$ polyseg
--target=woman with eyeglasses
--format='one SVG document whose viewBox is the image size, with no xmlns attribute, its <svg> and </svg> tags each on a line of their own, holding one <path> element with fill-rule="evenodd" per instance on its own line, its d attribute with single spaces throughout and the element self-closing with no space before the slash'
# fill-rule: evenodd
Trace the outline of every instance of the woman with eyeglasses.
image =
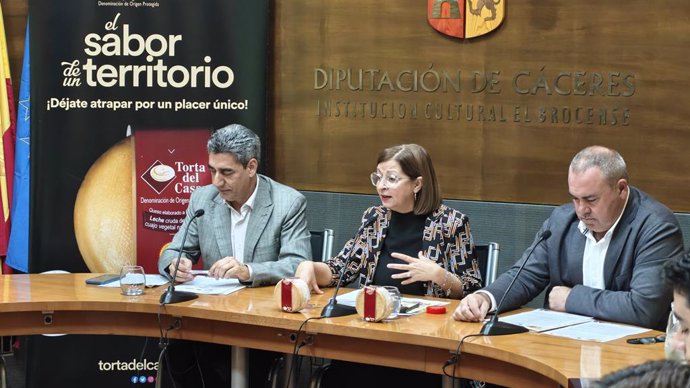
<svg viewBox="0 0 690 388">
<path fill-rule="evenodd" d="M 370 177 L 383 204 L 365 210 L 359 231 L 345 245 L 340 253 L 325 263 L 306 261 L 299 265 L 295 274 L 308 284 L 312 292 L 322 293 L 320 287 L 336 285 L 347 259 L 352 256 L 342 278 L 343 285 L 357 281 L 358 288 L 367 285 L 397 286 L 402 294 L 425 295 L 429 296 L 459 298 L 481 287 L 481 278 L 478 264 L 473 254 L 474 246 L 467 216 L 442 204 L 442 196 L 430 156 L 424 148 L 416 144 L 404 144 L 388 148 L 379 153 L 376 170 Z"/>
<path fill-rule="evenodd" d="M 474 257 L 474 245 L 467 216 L 442 204 L 442 196 L 430 156 L 424 148 L 416 144 L 405 144 L 387 148 L 379 153 L 376 170 L 370 177 L 381 201 L 381 205 L 367 209 L 362 218 L 362 224 L 354 237 L 347 242 L 341 252 L 326 263 L 305 261 L 298 266 L 295 275 L 305 281 L 313 292 L 322 294 L 320 287 L 335 286 L 343 272 L 342 286 L 356 281 L 359 288 L 366 285 L 395 286 L 404 294 L 459 298 L 482 287 L 478 262 Z M 367 365 L 333 361 L 323 379 L 321 387 L 339 387 L 356 386 L 360 388 L 384 386 L 440 386 L 440 375 Z M 365 376 L 354 385 L 351 379 L 353 375 Z"/>
</svg>

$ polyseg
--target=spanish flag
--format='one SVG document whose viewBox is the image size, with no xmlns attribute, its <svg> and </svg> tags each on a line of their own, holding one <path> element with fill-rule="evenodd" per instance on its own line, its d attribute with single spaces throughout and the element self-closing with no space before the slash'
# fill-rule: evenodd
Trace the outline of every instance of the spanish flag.
<svg viewBox="0 0 690 388">
<path fill-rule="evenodd" d="M 16 140 L 15 151 L 15 166 L 13 182 L 11 213 L 11 231 L 5 264 L 12 269 L 28 273 L 29 222 L 30 164 L 30 44 L 29 24 L 27 20 L 22 72 L 20 81 L 19 98 L 17 110 Z"/>
<path fill-rule="evenodd" d="M 16 121 L 13 92 L 12 88 L 4 22 L 1 5 L 0 7 L 0 55 L 2 55 L 2 64 L 0 67 L 0 131 L 2 135 L 0 139 L 2 143 L 0 147 L 0 197 L 1 205 L 0 214 L 2 218 L 0 221 L 0 256 L 6 256 L 10 231 L 10 211 L 12 200 L 14 165 L 14 154 L 16 134 Z"/>
</svg>

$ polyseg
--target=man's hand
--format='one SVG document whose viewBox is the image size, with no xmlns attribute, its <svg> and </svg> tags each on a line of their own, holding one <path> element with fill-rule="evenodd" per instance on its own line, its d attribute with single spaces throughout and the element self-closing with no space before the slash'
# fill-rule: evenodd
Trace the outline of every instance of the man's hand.
<svg viewBox="0 0 690 388">
<path fill-rule="evenodd" d="M 192 273 L 192 264 L 191 260 L 185 257 L 182 257 L 180 263 L 174 282 L 185 282 L 193 280 L 194 277 Z M 175 270 L 177 259 L 173 259 L 171 263 L 168 268 L 168 271 L 171 277 L 175 274 Z"/>
<path fill-rule="evenodd" d="M 548 300 L 548 304 L 550 309 L 556 311 L 565 312 L 566 310 L 565 306 L 567 298 L 571 290 L 571 288 L 563 286 L 554 286 L 549 294 Z"/>
<path fill-rule="evenodd" d="M 453 319 L 460 321 L 478 322 L 484 319 L 491 307 L 491 299 L 485 294 L 479 293 L 468 294 L 465 298 L 463 298 L 453 314 Z"/>
<path fill-rule="evenodd" d="M 225 279 L 236 278 L 241 281 L 245 282 L 250 280 L 250 275 L 249 270 L 246 265 L 238 261 L 233 257 L 228 256 L 213 263 L 209 270 L 209 276 L 218 279 Z"/>
</svg>

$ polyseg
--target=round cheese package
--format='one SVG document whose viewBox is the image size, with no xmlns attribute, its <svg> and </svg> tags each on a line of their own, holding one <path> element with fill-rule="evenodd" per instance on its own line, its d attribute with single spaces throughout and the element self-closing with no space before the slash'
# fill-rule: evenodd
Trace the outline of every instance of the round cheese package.
<svg viewBox="0 0 690 388">
<path fill-rule="evenodd" d="M 388 317 L 394 309 L 394 301 L 390 294 L 385 288 L 376 286 L 367 286 L 360 290 L 356 297 L 356 308 L 358 315 L 367 321 L 374 322 L 378 322 Z"/>
<path fill-rule="evenodd" d="M 275 285 L 273 297 L 276 303 L 281 310 L 287 312 L 297 312 L 303 309 L 308 303 L 310 296 L 309 286 L 301 278 L 284 278 Z"/>
</svg>

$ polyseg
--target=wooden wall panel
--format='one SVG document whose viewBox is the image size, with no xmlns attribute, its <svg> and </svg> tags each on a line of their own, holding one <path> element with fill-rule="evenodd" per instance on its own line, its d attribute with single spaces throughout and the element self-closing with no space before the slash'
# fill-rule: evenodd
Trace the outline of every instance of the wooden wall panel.
<svg viewBox="0 0 690 388">
<path fill-rule="evenodd" d="M 504 0 L 507 12 L 502 26 L 486 36 L 468 40 L 445 37 L 431 28 L 426 21 L 426 3 L 418 0 L 383 1 L 361 0 L 316 2 L 305 0 L 276 0 L 274 16 L 271 119 L 270 170 L 279 179 L 300 189 L 342 192 L 373 193 L 367 175 L 374 167 L 376 152 L 389 145 L 417 141 L 432 152 L 446 198 L 554 204 L 567 201 L 566 168 L 572 155 L 587 144 L 603 144 L 618 149 L 628 162 L 632 183 L 651 193 L 676 211 L 690 211 L 690 158 L 685 155 L 690 147 L 690 94 L 689 90 L 690 2 L 683 0 L 666 0 L 661 2 L 613 0 L 585 5 L 571 1 Z M 448 72 L 462 71 L 461 93 L 324 90 L 314 89 L 314 69 L 323 68 L 378 70 L 392 75 L 408 70 L 426 71 L 430 68 Z M 632 97 L 546 95 L 542 87 L 537 95 L 523 95 L 513 92 L 510 80 L 515 72 L 525 70 L 538 74 L 542 71 L 551 78 L 559 72 L 614 73 L 634 74 L 635 93 Z M 540 106 L 576 109 L 582 107 L 630 109 L 629 125 L 604 125 L 515 122 L 508 111 L 516 106 L 529 107 L 532 118 Z M 330 100 L 372 103 L 399 103 L 418 106 L 417 119 L 356 117 L 337 117 L 317 114 L 317 102 Z M 18 95 L 28 4 L 28 0 L 1 0 L 14 88 Z M 422 113 L 426 104 L 474 106 L 475 120 L 426 119 Z M 501 93 L 471 93 L 472 72 L 500 71 Z M 477 105 L 504 107 L 505 122 L 477 121 Z"/>
<path fill-rule="evenodd" d="M 690 99 L 688 69 L 690 65 L 690 2 L 683 0 L 652 2 L 645 0 L 613 0 L 585 5 L 575 1 L 504 0 L 506 9 L 504 24 L 487 35 L 469 40 L 446 37 L 429 26 L 426 19 L 426 2 L 417 0 L 383 1 L 361 0 L 275 1 L 272 131 L 270 149 L 272 173 L 280 180 L 300 189 L 341 192 L 374 193 L 367 176 L 375 167 L 376 153 L 393 144 L 414 142 L 424 145 L 433 156 L 445 198 L 555 204 L 569 201 L 566 178 L 568 162 L 577 151 L 590 144 L 601 144 L 618 149 L 627 160 L 633 183 L 678 211 L 690 210 L 689 180 L 690 160 L 685 153 L 690 147 Z M 365 86 L 364 91 L 315 86 L 315 69 L 375 70 L 379 76 L 386 72 L 394 84 L 396 75 L 414 70 L 421 74 L 430 69 L 455 75 L 461 71 L 461 91 L 406 91 Z M 369 111 L 337 115 L 332 105 L 338 101 L 359 107 L 394 103 L 409 107 L 405 118 L 371 117 Z M 498 82 L 493 93 L 472 91 L 474 72 L 483 75 L 494 73 Z M 426 105 L 440 108 L 441 118 L 425 117 Z M 517 91 L 512 79 L 522 72 L 517 89 L 534 89 L 526 94 Z M 460 117 L 448 116 L 448 108 L 455 112 L 455 104 L 462 104 Z M 607 111 L 607 124 L 599 124 L 599 110 Z M 546 108 L 545 122 L 538 122 L 540 107 Z M 553 79 L 560 73 L 564 73 L 557 91 Z M 410 118 L 409 106 L 417 106 L 417 118 Z M 594 113 L 592 123 L 587 123 L 586 112 L 591 108 Z M 573 87 L 576 72 L 583 85 Z M 496 121 L 490 119 L 490 109 L 497 111 Z M 473 119 L 464 118 L 470 105 Z M 484 120 L 479 119 L 479 109 L 484 109 Z M 322 107 L 331 102 L 330 114 Z M 581 122 L 575 122 L 576 110 Z"/>
</svg>

